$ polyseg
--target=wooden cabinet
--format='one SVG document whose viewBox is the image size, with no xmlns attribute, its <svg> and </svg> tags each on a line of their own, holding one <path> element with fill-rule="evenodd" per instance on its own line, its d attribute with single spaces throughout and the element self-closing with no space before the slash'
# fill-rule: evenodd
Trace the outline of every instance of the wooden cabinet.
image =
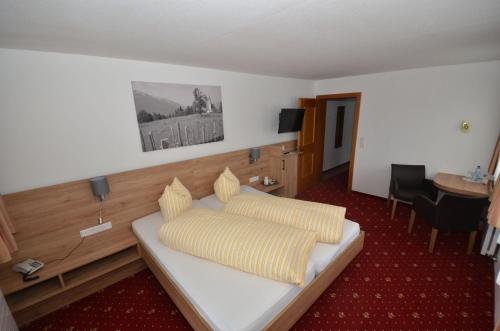
<svg viewBox="0 0 500 331">
<path fill-rule="evenodd" d="M 275 195 L 294 199 L 297 194 L 298 156 L 297 152 L 290 152 L 284 155 L 281 150 L 271 158 L 271 165 L 269 174 L 270 178 L 277 179 L 279 183 L 271 186 L 265 186 L 261 184 L 255 186 L 256 189 Z"/>
<path fill-rule="evenodd" d="M 282 157 L 282 176 L 284 187 L 282 196 L 290 198 L 294 198 L 297 194 L 297 185 L 298 163 L 298 154 L 294 152 L 290 152 L 292 153 L 287 154 Z"/>
</svg>

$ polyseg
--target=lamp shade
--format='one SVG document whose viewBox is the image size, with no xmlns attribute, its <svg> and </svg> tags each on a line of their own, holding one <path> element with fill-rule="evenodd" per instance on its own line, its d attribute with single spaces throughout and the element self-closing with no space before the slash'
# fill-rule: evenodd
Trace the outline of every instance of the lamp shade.
<svg viewBox="0 0 500 331">
<path fill-rule="evenodd" d="M 95 197 L 102 201 L 110 191 L 108 182 L 106 177 L 104 176 L 99 176 L 90 179 L 90 183 L 91 185 L 92 191 Z"/>
<path fill-rule="evenodd" d="M 260 158 L 260 149 L 259 147 L 255 147 L 250 149 L 250 159 L 251 163 L 255 162 L 256 161 Z"/>
</svg>

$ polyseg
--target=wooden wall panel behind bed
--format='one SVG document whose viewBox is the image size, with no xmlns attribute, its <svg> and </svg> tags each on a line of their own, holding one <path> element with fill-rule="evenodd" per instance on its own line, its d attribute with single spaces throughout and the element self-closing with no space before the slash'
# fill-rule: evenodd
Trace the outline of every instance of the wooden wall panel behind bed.
<svg viewBox="0 0 500 331">
<path fill-rule="evenodd" d="M 285 145 L 286 149 L 294 149 L 296 141 L 262 146 L 260 161 L 249 165 L 248 149 L 194 159 L 108 175 L 111 192 L 105 201 L 103 211 L 105 220 L 111 220 L 114 226 L 111 230 L 89 237 L 64 261 L 57 261 L 49 264 L 39 272 L 40 279 L 29 283 L 23 283 L 18 275 L 11 271 L 12 264 L 0 266 L 0 286 L 4 293 L 8 294 L 63 272 L 136 244 L 137 242 L 131 231 L 131 221 L 159 210 L 157 201 L 166 185 L 177 175 L 196 199 L 213 193 L 213 182 L 225 166 L 229 166 L 243 183 L 247 183 L 250 176 L 273 176 L 279 164 L 275 158 L 281 156 L 281 146 Z M 18 231 L 15 236 L 19 249 L 12 262 L 16 263 L 27 258 L 35 258 L 47 262 L 64 256 L 80 242 L 79 231 L 97 224 L 98 206 L 93 197 L 88 180 L 77 181 L 10 194 L 3 196 L 8 211 L 15 223 Z"/>
</svg>

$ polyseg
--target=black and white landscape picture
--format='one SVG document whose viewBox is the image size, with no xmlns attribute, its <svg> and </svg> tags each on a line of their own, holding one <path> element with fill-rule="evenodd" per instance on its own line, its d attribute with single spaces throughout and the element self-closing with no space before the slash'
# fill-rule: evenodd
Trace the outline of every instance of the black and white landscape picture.
<svg viewBox="0 0 500 331">
<path fill-rule="evenodd" d="M 221 92 L 221 86 L 187 85 L 181 84 L 139 82 L 132 81 L 132 87 L 143 152 L 221 141 L 224 140 Z"/>
</svg>

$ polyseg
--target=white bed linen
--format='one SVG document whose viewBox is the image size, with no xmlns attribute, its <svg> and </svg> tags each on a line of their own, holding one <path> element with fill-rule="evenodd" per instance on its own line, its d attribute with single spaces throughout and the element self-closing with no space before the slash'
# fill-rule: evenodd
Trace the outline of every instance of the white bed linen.
<svg viewBox="0 0 500 331">
<path fill-rule="evenodd" d="M 221 210 L 224 208 L 225 204 L 220 201 L 215 195 L 216 194 L 212 194 L 201 199 L 199 200 L 208 207 L 215 210 Z M 267 195 L 268 193 L 263 192 L 256 189 L 252 187 L 246 185 L 242 185 L 240 188 L 240 192 L 245 193 L 254 193 L 256 194 Z"/>
<path fill-rule="evenodd" d="M 247 273 L 171 249 L 162 244 L 158 237 L 159 229 L 164 222 L 159 212 L 137 219 L 131 224 L 134 232 L 165 273 L 167 273 L 214 330 L 260 330 L 272 320 L 297 295 L 302 291 L 299 287 L 289 284 L 268 279 Z M 306 285 L 310 283 L 315 277 L 314 265 L 309 261 L 306 273 Z M 197 201 L 193 201 L 193 208 L 208 207 Z"/>
<path fill-rule="evenodd" d="M 345 219 L 342 239 L 340 243 L 336 244 L 332 244 L 317 242 L 311 253 L 309 260 L 313 262 L 315 269 L 317 275 L 324 270 L 328 265 L 331 262 L 359 235 L 360 231 L 360 227 L 358 223 Z"/>
<path fill-rule="evenodd" d="M 331 261 L 347 247 L 360 233 L 360 228 L 359 224 L 346 219 L 344 225 L 343 234 L 341 242 L 337 244 L 331 244 L 318 242 L 313 249 L 311 253 L 310 260 L 314 265 L 316 274 L 317 275 L 325 269 Z M 200 201 L 210 208 L 217 210 L 222 210 L 224 207 L 224 203 L 220 202 L 216 196 L 213 194 L 203 198 Z M 266 195 L 266 193 L 249 186 L 243 185 L 240 189 L 241 192 L 248 193 L 252 193 Z"/>
</svg>

